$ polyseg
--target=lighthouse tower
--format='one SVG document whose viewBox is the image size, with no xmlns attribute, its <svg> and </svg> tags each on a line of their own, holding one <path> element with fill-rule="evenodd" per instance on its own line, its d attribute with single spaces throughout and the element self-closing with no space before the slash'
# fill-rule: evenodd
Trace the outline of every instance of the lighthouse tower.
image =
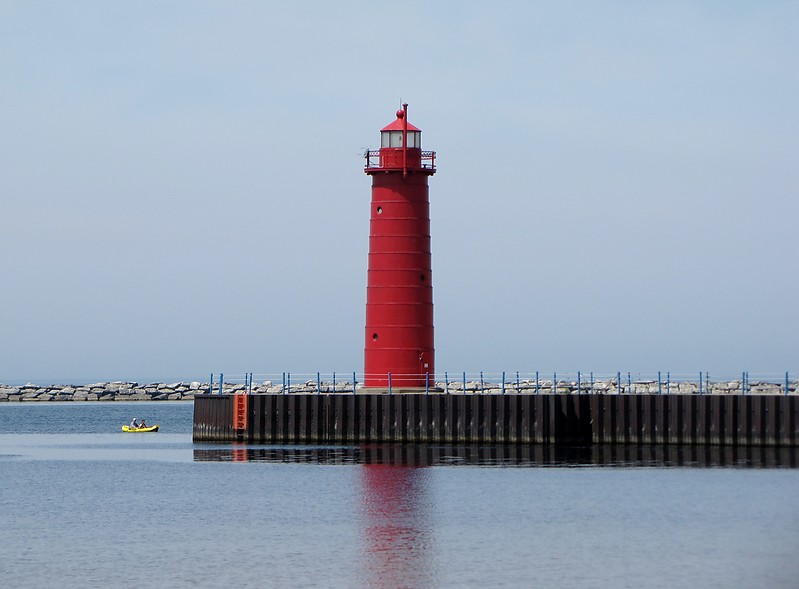
<svg viewBox="0 0 799 589">
<path fill-rule="evenodd" d="M 396 120 L 382 129 L 380 150 L 367 150 L 365 171 L 372 179 L 365 338 L 365 387 L 421 388 L 433 383 L 434 365 L 433 309 L 428 184 L 428 177 L 435 173 L 435 152 L 421 150 L 421 130 L 408 122 L 406 103 L 396 114 Z"/>
</svg>

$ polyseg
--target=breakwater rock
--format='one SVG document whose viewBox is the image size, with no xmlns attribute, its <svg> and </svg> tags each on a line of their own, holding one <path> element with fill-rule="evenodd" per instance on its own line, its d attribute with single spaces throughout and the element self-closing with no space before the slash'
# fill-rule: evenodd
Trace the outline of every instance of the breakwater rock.
<svg viewBox="0 0 799 589">
<path fill-rule="evenodd" d="M 613 379 L 590 382 L 540 380 L 542 381 L 529 380 L 509 381 L 504 384 L 474 381 L 466 381 L 465 386 L 465 393 L 501 394 L 506 393 L 575 394 L 667 394 L 690 395 L 705 394 L 718 395 L 747 394 L 764 395 L 785 394 L 786 384 L 762 381 L 736 380 L 713 382 L 660 382 L 656 380 L 618 381 Z M 465 383 L 451 381 L 447 383 L 437 382 L 435 386 L 450 393 L 463 393 Z M 788 382 L 788 394 L 796 394 L 799 390 L 799 382 Z"/>
<path fill-rule="evenodd" d="M 588 382 L 540 380 L 524 380 L 502 383 L 469 380 L 465 383 L 457 381 L 431 383 L 430 393 L 469 394 L 531 394 L 666 394 L 695 395 L 699 394 L 728 395 L 733 394 L 776 395 L 785 394 L 785 383 L 740 381 L 699 382 L 661 382 L 646 380 L 628 382 L 611 379 Z M 0 385 L 0 402 L 63 401 L 189 401 L 199 394 L 209 393 L 210 383 L 196 382 L 159 383 L 141 384 L 134 382 L 115 381 L 80 385 Z M 249 392 L 253 394 L 277 394 L 352 393 L 352 382 L 321 382 L 309 381 L 287 385 L 267 381 L 252 384 L 251 388 L 242 383 L 224 383 L 221 393 L 228 394 Z M 788 384 L 788 394 L 798 394 L 799 383 L 793 381 Z M 219 393 L 219 383 L 213 385 L 213 393 Z M 359 383 L 357 393 L 366 392 Z"/>
<path fill-rule="evenodd" d="M 117 381 L 78 385 L 38 385 L 29 383 L 24 385 L 14 386 L 0 384 L 0 401 L 18 402 L 39 401 L 131 401 L 192 400 L 196 394 L 208 391 L 208 384 L 198 382 L 182 383 L 158 383 L 144 384 Z"/>
</svg>

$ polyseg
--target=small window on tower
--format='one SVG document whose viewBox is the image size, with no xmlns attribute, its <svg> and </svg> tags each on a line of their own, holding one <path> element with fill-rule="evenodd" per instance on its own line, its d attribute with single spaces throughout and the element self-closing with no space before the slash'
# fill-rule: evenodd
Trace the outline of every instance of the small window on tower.
<svg viewBox="0 0 799 589">
<path fill-rule="evenodd" d="M 412 132 L 410 130 L 407 135 L 407 148 L 418 148 L 421 146 L 420 133 L 417 131 Z"/>
</svg>

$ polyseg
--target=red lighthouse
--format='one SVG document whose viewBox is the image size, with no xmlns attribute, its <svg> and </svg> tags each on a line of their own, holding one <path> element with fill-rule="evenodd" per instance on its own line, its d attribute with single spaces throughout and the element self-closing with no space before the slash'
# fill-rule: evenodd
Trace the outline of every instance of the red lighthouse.
<svg viewBox="0 0 799 589">
<path fill-rule="evenodd" d="M 409 123 L 407 117 L 407 103 L 396 114 L 396 120 L 381 130 L 381 149 L 367 151 L 365 172 L 372 177 L 372 188 L 367 289 L 364 372 L 366 387 L 422 388 L 432 383 L 434 375 L 434 349 L 428 177 L 435 173 L 435 152 L 421 150 L 421 130 Z"/>
</svg>

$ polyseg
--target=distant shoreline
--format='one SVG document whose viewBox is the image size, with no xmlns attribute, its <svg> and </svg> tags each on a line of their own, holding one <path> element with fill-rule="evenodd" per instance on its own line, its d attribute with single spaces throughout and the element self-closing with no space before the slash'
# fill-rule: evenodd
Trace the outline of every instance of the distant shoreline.
<svg viewBox="0 0 799 589">
<path fill-rule="evenodd" d="M 655 381 L 619 382 L 612 380 L 579 383 L 559 380 L 554 386 L 552 380 L 505 382 L 504 390 L 501 384 L 475 381 L 459 382 L 436 382 L 431 388 L 430 393 L 469 394 L 477 393 L 488 394 L 539 394 L 680 394 L 684 395 L 707 394 L 719 395 L 738 394 L 785 395 L 785 385 L 771 382 L 725 381 L 708 383 L 684 382 L 659 383 Z M 0 402 L 47 402 L 52 401 L 85 402 L 144 401 L 192 401 L 196 395 L 208 393 L 212 385 L 202 382 L 148 383 L 115 381 L 80 385 L 38 385 L 29 383 L 24 385 L 0 385 Z M 288 386 L 266 381 L 252 384 L 251 389 L 240 383 L 224 383 L 221 392 L 225 394 L 245 393 L 260 394 L 275 394 L 352 393 L 352 384 L 309 381 Z M 788 394 L 798 394 L 799 383 L 793 381 L 789 383 Z M 213 384 L 213 393 L 219 393 L 219 384 Z"/>
</svg>

